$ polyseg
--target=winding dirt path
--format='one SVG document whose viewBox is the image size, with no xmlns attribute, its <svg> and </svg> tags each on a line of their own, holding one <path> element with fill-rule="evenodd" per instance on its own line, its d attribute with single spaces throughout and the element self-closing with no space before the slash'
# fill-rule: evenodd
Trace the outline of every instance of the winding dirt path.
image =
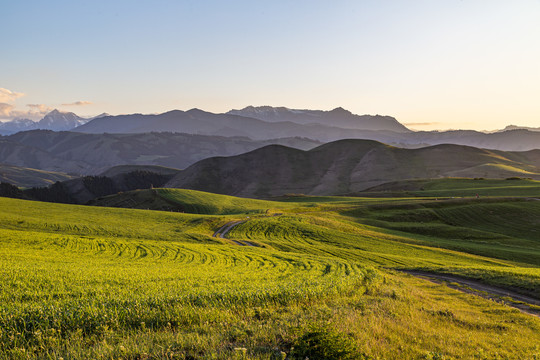
<svg viewBox="0 0 540 360">
<path fill-rule="evenodd" d="M 439 284 L 443 283 L 447 286 L 460 291 L 476 295 L 488 299 L 503 303 L 516 308 L 525 313 L 540 317 L 540 309 L 532 306 L 540 306 L 540 300 L 529 296 L 523 295 L 512 290 L 485 284 L 475 280 L 447 274 L 440 274 L 422 271 L 412 270 L 407 270 L 395 269 L 395 270 L 428 280 Z"/>
<path fill-rule="evenodd" d="M 247 221 L 245 220 L 241 220 L 243 221 L 229 222 L 227 223 L 217 230 L 213 235 L 213 237 L 224 238 L 227 234 L 229 232 L 236 226 L 245 222 Z"/>
</svg>

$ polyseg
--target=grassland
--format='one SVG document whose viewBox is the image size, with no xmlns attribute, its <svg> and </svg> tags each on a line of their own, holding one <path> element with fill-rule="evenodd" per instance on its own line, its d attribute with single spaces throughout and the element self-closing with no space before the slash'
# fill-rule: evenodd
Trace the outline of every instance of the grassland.
<svg viewBox="0 0 540 360">
<path fill-rule="evenodd" d="M 422 197 L 473 197 L 477 195 L 481 197 L 490 196 L 510 196 L 531 197 L 540 196 L 540 181 L 526 178 L 521 178 L 513 177 L 507 179 L 459 178 L 425 179 L 398 181 L 385 184 L 369 189 L 359 194 L 365 196 L 390 196 L 394 195 L 401 196 L 405 194 L 409 196 Z"/>
<path fill-rule="evenodd" d="M 157 196 L 197 214 L 55 204 L 0 198 L 0 358 L 28 358 L 221 359 L 346 358 L 413 359 L 532 359 L 540 355 L 540 319 L 506 306 L 401 273 L 394 269 L 421 269 L 470 277 L 540 297 L 540 244 L 535 233 L 540 230 L 540 202 L 507 191 L 502 198 L 472 198 L 436 200 L 432 198 L 286 197 L 273 201 L 243 199 L 183 190 L 157 189 L 147 191 L 144 197 Z M 247 220 L 233 228 L 226 239 L 211 237 L 215 230 L 229 221 Z M 233 240 L 246 241 L 257 246 L 239 246 Z"/>
</svg>

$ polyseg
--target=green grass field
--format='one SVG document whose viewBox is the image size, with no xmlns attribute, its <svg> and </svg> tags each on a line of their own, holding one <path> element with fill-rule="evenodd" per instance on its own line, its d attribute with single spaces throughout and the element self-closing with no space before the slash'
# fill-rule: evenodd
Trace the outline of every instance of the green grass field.
<svg viewBox="0 0 540 360">
<path fill-rule="evenodd" d="M 504 305 L 407 275 L 394 269 L 420 269 L 469 277 L 494 285 L 507 286 L 540 299 L 540 242 L 535 233 L 540 230 L 540 203 L 527 195 L 519 197 L 510 189 L 500 197 L 437 200 L 433 198 L 285 197 L 272 201 L 244 199 L 177 189 L 157 189 L 148 191 L 195 214 L 160 211 L 55 204 L 0 198 L 0 358 L 11 359 L 285 359 L 460 359 L 532 359 L 540 357 L 540 319 Z M 246 220 L 232 229 L 225 239 L 211 237 L 225 222 Z"/>
<path fill-rule="evenodd" d="M 475 179 L 465 178 L 444 178 L 442 179 L 424 179 L 399 181 L 381 185 L 368 190 L 360 194 L 371 196 L 386 196 L 394 194 L 400 196 L 406 195 L 410 196 L 433 197 L 474 197 L 478 194 L 480 197 L 493 196 L 505 196 L 536 197 L 540 196 L 540 181 L 523 178 L 495 179 L 487 179 L 479 178 Z"/>
</svg>

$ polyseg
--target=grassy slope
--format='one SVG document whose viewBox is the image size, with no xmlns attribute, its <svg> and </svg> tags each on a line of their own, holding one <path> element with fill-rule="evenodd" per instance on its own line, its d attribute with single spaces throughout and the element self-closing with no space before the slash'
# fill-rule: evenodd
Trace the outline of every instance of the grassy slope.
<svg viewBox="0 0 540 360">
<path fill-rule="evenodd" d="M 297 205 L 288 203 L 235 197 L 231 196 L 215 194 L 193 190 L 181 189 L 150 189 L 148 190 L 137 190 L 103 197 L 91 202 L 94 206 L 117 207 L 157 210 L 173 211 L 197 214 L 205 214 L 209 215 L 216 214 L 226 215 L 231 214 L 265 214 L 275 210 L 288 209 L 293 208 Z"/>
<path fill-rule="evenodd" d="M 20 187 L 48 186 L 58 181 L 65 181 L 74 177 L 64 173 L 48 171 L 0 164 L 0 181 L 7 182 Z"/>
<path fill-rule="evenodd" d="M 369 189 L 359 194 L 366 195 L 383 195 L 386 193 L 394 193 L 398 194 L 405 191 L 410 196 L 416 196 L 439 197 L 443 196 L 454 197 L 471 197 L 477 195 L 482 196 L 527 196 L 536 197 L 540 196 L 540 181 L 527 179 L 503 180 L 505 179 L 478 179 L 476 180 L 468 178 L 446 178 L 442 179 L 409 180 L 393 182 L 385 184 Z"/>
<path fill-rule="evenodd" d="M 493 357 L 529 358 L 540 351 L 534 345 L 540 341 L 540 321 L 503 306 L 387 270 L 391 267 L 424 268 L 478 277 L 496 283 L 504 280 L 527 290 L 540 288 L 539 262 L 534 256 L 509 258 L 509 252 L 522 253 L 522 248 L 538 253 L 539 246 L 534 238 L 534 226 L 524 228 L 540 209 L 536 202 L 499 200 L 466 202 L 405 199 L 317 198 L 302 197 L 276 203 L 226 197 L 181 190 L 158 190 L 160 194 L 183 204 L 200 204 L 193 209 L 213 215 L 197 215 L 168 212 L 74 206 L 7 199 L 0 199 L 0 276 L 3 280 L 0 292 L 0 357 L 42 356 L 83 358 L 116 357 L 145 358 L 145 353 L 162 358 L 281 358 L 280 351 L 288 352 L 315 325 L 328 332 L 349 333 L 359 353 L 382 358 Z M 265 247 L 234 246 L 229 240 L 212 238 L 212 232 L 226 222 L 246 217 L 238 211 L 244 208 L 250 213 L 261 212 L 229 233 L 232 239 L 252 240 Z M 425 228 L 448 227 L 445 237 L 412 231 L 404 225 L 425 220 Z M 510 209 L 516 214 L 506 218 L 506 226 L 494 227 Z M 468 251 L 485 242 L 488 253 Z M 462 239 L 465 230 L 475 233 L 474 238 Z M 487 243 L 495 236 L 498 247 Z M 265 216 L 266 210 L 279 216 Z"/>
</svg>

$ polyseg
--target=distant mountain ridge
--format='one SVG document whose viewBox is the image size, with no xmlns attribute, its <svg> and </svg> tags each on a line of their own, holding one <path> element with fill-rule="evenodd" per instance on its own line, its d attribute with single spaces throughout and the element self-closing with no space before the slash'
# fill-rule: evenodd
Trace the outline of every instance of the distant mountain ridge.
<svg viewBox="0 0 540 360">
<path fill-rule="evenodd" d="M 514 130 L 491 133 L 486 133 L 470 130 L 440 131 L 421 131 L 415 132 L 408 130 L 391 117 L 363 115 L 359 116 L 340 108 L 330 111 L 308 110 L 295 110 L 284 108 L 262 107 L 248 107 L 241 110 L 233 110 L 225 114 L 215 114 L 196 109 L 185 111 L 175 110 L 161 114 L 153 115 L 138 114 L 102 117 L 74 129 L 73 131 L 88 133 L 136 133 L 168 131 L 213 136 L 243 136 L 256 140 L 264 140 L 288 137 L 304 137 L 325 143 L 345 139 L 365 139 L 377 141 L 401 147 L 415 148 L 447 143 L 508 151 L 524 151 L 540 148 L 540 132 L 524 130 Z M 380 130 L 351 128 L 363 122 L 372 126 L 380 126 Z M 334 121 L 349 128 L 328 125 L 328 121 Z M 389 124 L 400 131 L 382 129 Z M 244 115 L 254 116 L 259 118 L 243 116 Z"/>
<path fill-rule="evenodd" d="M 140 133 L 156 131 L 178 132 L 205 135 L 234 136 L 244 136 L 256 140 L 265 140 L 273 138 L 292 137 L 305 137 L 324 142 L 350 137 L 363 138 L 373 131 L 392 134 L 394 131 L 386 130 L 388 119 L 381 117 L 366 116 L 372 119 L 370 128 L 377 128 L 376 124 L 382 124 L 376 129 L 365 129 L 343 128 L 333 125 L 314 123 L 300 123 L 289 121 L 270 122 L 245 116 L 232 114 L 216 114 L 197 109 L 192 109 L 187 111 L 175 110 L 155 115 L 136 114 L 104 117 L 96 119 L 74 129 L 72 131 L 88 133 Z M 344 114 L 346 118 L 350 116 L 363 119 L 344 110 L 336 110 L 332 112 L 320 112 L 324 113 L 331 113 L 338 118 L 336 113 Z M 408 130 L 392 118 L 395 129 L 401 131 Z"/>
<path fill-rule="evenodd" d="M 389 116 L 374 115 L 356 115 L 340 107 L 334 109 L 330 111 L 291 109 L 284 107 L 261 106 L 257 107 L 249 106 L 239 110 L 231 110 L 226 114 L 238 115 L 257 119 L 269 122 L 293 122 L 301 124 L 317 124 L 335 127 L 360 130 L 383 130 L 397 132 L 411 132 L 394 118 Z"/>
<path fill-rule="evenodd" d="M 72 112 L 63 112 L 56 109 L 47 114 L 39 121 L 33 121 L 29 119 L 17 118 L 10 121 L 0 123 L 0 134 L 7 135 L 22 131 L 26 131 L 39 129 L 57 131 L 65 131 L 73 129 L 99 117 L 108 116 L 108 114 L 104 113 L 95 117 L 89 118 L 84 118 L 79 116 Z"/>
<path fill-rule="evenodd" d="M 197 109 L 192 109 L 187 111 L 175 110 L 159 114 L 136 114 L 113 116 L 105 113 L 90 119 L 84 119 L 72 113 L 64 113 L 54 110 L 38 123 L 25 119 L 16 119 L 10 122 L 0 124 L 0 134 L 12 134 L 26 129 L 51 128 L 56 131 L 69 128 L 79 123 L 84 123 L 70 130 L 89 134 L 138 134 L 154 132 L 166 132 L 225 137 L 243 137 L 258 141 L 267 141 L 280 138 L 306 138 L 323 143 L 344 139 L 364 139 L 373 140 L 400 147 L 415 148 L 447 143 L 508 151 L 524 151 L 540 148 L 540 132 L 535 128 L 525 128 L 511 125 L 502 131 L 488 133 L 470 130 L 434 131 L 411 131 L 398 122 L 395 118 L 388 116 L 356 115 L 342 108 L 337 108 L 331 111 L 291 109 L 283 107 L 259 106 L 249 106 L 240 110 L 232 110 L 224 114 L 216 114 Z"/>
<path fill-rule="evenodd" d="M 512 125 L 508 125 L 501 131 L 516 130 L 526 130 L 539 132 L 540 131 L 540 127 L 531 127 Z"/>
</svg>

